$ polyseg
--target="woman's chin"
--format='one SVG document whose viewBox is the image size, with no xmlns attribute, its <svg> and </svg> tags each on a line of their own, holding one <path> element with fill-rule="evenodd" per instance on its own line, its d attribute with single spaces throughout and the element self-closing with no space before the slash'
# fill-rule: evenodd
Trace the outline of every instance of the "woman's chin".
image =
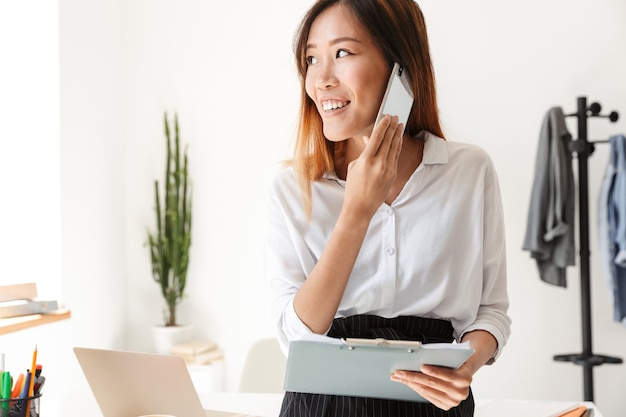
<svg viewBox="0 0 626 417">
<path fill-rule="evenodd" d="M 341 142 L 346 140 L 348 138 L 341 137 L 337 137 L 326 135 L 325 136 L 325 137 L 328 141 L 336 143 Z"/>
<path fill-rule="evenodd" d="M 369 136 L 369 133 L 360 132 L 356 133 L 353 131 L 340 130 L 330 129 L 324 129 L 324 135 L 326 139 L 332 142 L 341 142 L 351 138 L 361 138 L 364 136 Z"/>
</svg>

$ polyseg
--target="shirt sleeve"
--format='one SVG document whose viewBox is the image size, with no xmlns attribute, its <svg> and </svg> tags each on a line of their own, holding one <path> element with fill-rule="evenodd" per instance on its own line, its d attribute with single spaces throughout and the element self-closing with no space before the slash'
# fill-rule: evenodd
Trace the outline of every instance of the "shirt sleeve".
<svg viewBox="0 0 626 417">
<path fill-rule="evenodd" d="M 472 324 L 462 331 L 462 335 L 475 330 L 483 330 L 492 334 L 497 341 L 498 347 L 493 357 L 488 363 L 491 364 L 500 354 L 510 335 L 511 320 L 508 314 L 509 303 L 507 285 L 505 233 L 503 210 L 497 176 L 492 164 L 490 163 L 486 171 L 485 180 L 483 229 L 483 277 L 481 299 L 476 318 Z"/>
<path fill-rule="evenodd" d="M 294 309 L 293 300 L 296 293 L 306 278 L 306 271 L 312 269 L 314 265 L 314 261 L 306 247 L 302 232 L 297 228 L 295 219 L 304 216 L 298 188 L 287 174 L 277 176 L 268 193 L 267 205 L 266 254 L 265 274 L 271 299 L 271 316 L 277 331 L 277 337 L 283 352 L 287 354 L 290 341 L 303 338 L 305 335 L 313 333 L 300 319 Z"/>
</svg>

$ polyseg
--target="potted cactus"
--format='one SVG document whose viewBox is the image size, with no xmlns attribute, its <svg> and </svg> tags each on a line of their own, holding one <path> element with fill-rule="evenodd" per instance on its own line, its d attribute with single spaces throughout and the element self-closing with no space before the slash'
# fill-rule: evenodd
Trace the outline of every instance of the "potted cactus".
<svg viewBox="0 0 626 417">
<path fill-rule="evenodd" d="M 176 315 L 178 305 L 184 297 L 189 259 L 189 251 L 191 243 L 191 203 L 192 199 L 188 171 L 188 161 L 186 148 L 182 153 L 180 147 L 179 128 L 177 114 L 174 119 L 174 137 L 172 142 L 170 125 L 166 112 L 164 118 L 164 125 L 167 148 L 166 167 L 163 185 L 163 197 L 162 201 L 158 180 L 154 181 L 155 198 L 156 230 L 147 232 L 147 243 L 149 247 L 153 279 L 160 287 L 160 291 L 165 301 L 166 307 L 164 318 L 164 327 L 169 328 L 180 327 Z M 181 335 L 178 339 L 186 337 Z"/>
</svg>

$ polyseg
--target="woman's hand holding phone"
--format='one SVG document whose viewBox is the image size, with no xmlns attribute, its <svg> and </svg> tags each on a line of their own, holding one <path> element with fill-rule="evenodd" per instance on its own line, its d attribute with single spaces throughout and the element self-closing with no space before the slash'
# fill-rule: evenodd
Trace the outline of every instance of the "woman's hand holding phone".
<svg viewBox="0 0 626 417">
<path fill-rule="evenodd" d="M 370 137 L 364 137 L 365 148 L 359 157 L 348 165 L 348 169 L 344 207 L 354 215 L 363 215 L 369 220 L 385 200 L 396 178 L 398 165 L 398 161 L 402 146 L 402 139 L 403 125 L 399 123 L 397 116 L 386 115 L 375 127 Z"/>
<path fill-rule="evenodd" d="M 410 89 L 410 84 L 399 63 L 394 63 L 372 132 L 371 137 L 364 137 L 365 148 L 359 158 L 351 162 L 348 167 L 346 190 L 346 198 L 343 204 L 355 215 L 364 214 L 368 222 L 387 197 L 396 178 L 399 158 L 402 147 L 402 139 L 405 125 L 408 120 L 414 99 Z"/>
</svg>

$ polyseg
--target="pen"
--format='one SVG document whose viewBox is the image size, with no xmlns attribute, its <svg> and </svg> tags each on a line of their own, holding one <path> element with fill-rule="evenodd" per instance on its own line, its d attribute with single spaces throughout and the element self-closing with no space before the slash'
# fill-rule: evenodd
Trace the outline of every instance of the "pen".
<svg viewBox="0 0 626 417">
<path fill-rule="evenodd" d="M 0 385 L 2 386 L 2 390 L 0 394 L 0 398 L 7 400 L 2 402 L 2 409 L 7 410 L 9 409 L 10 400 L 11 396 L 11 377 L 9 372 L 1 372 L 2 380 Z"/>
<path fill-rule="evenodd" d="M 42 388 L 45 383 L 46 378 L 44 377 L 46 376 L 42 376 L 38 377 L 35 383 L 34 390 L 34 395 L 36 395 L 40 394 Z"/>
<path fill-rule="evenodd" d="M 32 379 L 31 371 L 27 371 L 25 375 L 24 382 L 22 386 L 22 388 L 18 398 L 21 399 L 26 399 L 29 395 L 29 391 L 30 383 Z"/>
<path fill-rule="evenodd" d="M 33 352 L 32 363 L 30 370 L 31 377 L 28 382 L 28 386 L 27 397 L 30 398 L 33 394 L 33 390 L 34 386 L 36 369 L 37 351 L 37 346 L 36 344 Z M 30 416 L 30 399 L 28 399 L 26 403 L 26 414 Z M 27 378 L 28 380 L 28 373 Z"/>
<path fill-rule="evenodd" d="M 18 378 L 17 379 L 10 396 L 12 398 L 18 398 L 23 386 L 25 376 L 23 375 L 25 374 L 20 374 Z"/>
<path fill-rule="evenodd" d="M 27 374 L 24 378 L 24 382 L 22 385 L 22 391 L 20 391 L 19 399 L 27 399 L 28 397 L 28 387 L 30 387 L 30 381 L 32 378 L 30 371 L 29 371 L 25 373 Z"/>
</svg>

